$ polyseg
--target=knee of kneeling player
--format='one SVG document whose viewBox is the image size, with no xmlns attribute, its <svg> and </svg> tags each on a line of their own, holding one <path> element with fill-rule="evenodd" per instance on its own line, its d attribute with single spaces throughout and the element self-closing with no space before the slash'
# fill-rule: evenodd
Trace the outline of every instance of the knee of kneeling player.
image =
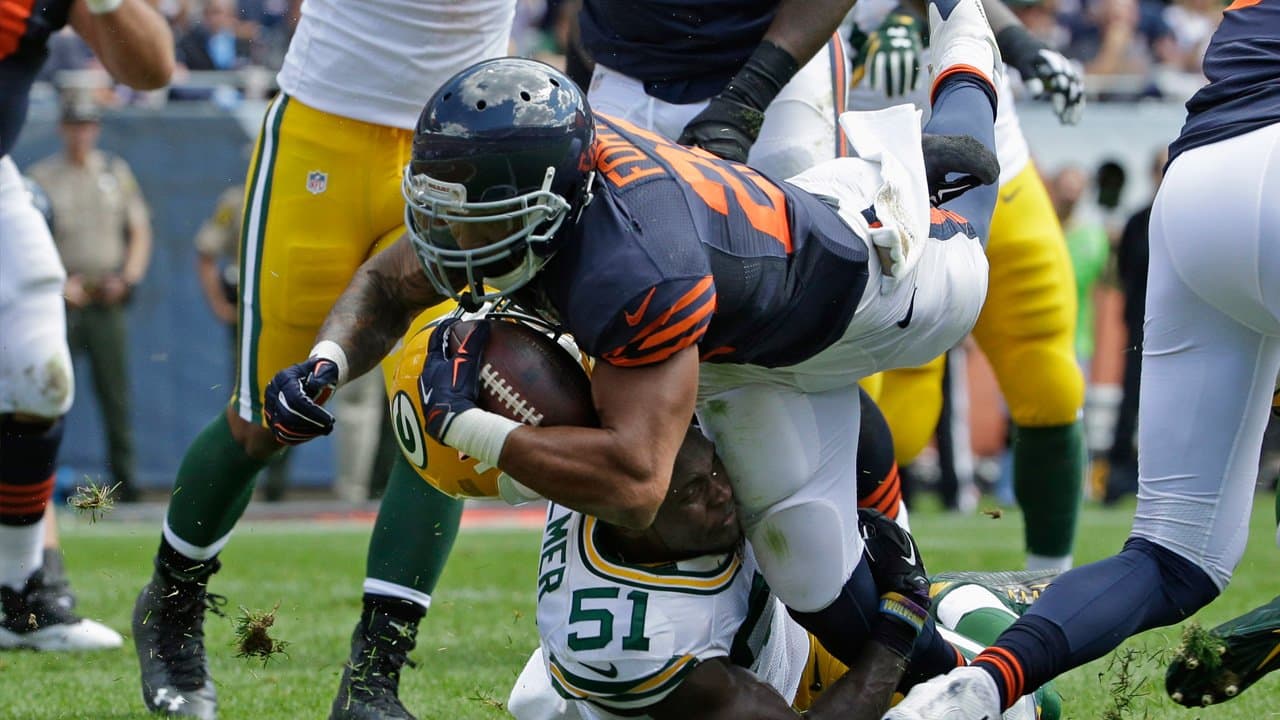
<svg viewBox="0 0 1280 720">
<path fill-rule="evenodd" d="M 1045 348 L 1036 348 L 1018 354 L 1014 360 L 1005 364 L 1007 369 L 999 381 L 1013 421 L 1021 427 L 1052 427 L 1070 424 L 1078 420 L 1084 401 L 1084 382 L 1082 373 L 1074 358 Z"/>
</svg>

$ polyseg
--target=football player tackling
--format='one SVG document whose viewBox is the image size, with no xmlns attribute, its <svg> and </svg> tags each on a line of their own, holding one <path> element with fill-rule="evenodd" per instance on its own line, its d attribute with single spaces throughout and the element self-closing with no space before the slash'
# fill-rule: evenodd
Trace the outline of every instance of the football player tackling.
<svg viewBox="0 0 1280 720">
<path fill-rule="evenodd" d="M 1139 410 L 1139 493 L 1132 533 L 1120 554 L 1066 573 L 971 666 L 916 687 L 887 717 L 899 720 L 994 717 L 1024 691 L 1106 653 L 1133 634 L 1184 619 L 1220 595 L 1244 552 L 1259 455 L 1280 361 L 1280 218 L 1274 199 L 1280 190 L 1280 0 L 1239 0 L 1227 8 L 1205 54 L 1204 69 L 1210 82 L 1187 102 L 1188 118 L 1170 150 L 1170 162 L 1150 215 L 1150 255 Z M 1277 618 L 1263 610 L 1250 621 L 1229 629 L 1224 671 L 1195 682 L 1170 688 L 1183 704 L 1209 704 L 1235 695 L 1275 667 Z"/>
<path fill-rule="evenodd" d="M 979 239 L 994 205 L 992 139 L 998 50 L 977 0 L 932 3 L 934 45 L 939 48 L 930 132 L 947 136 L 924 162 L 917 125 L 892 116 L 843 117 L 862 159 L 832 159 L 784 183 L 590 110 L 580 91 L 558 71 L 528 60 L 504 59 L 477 64 L 446 82 L 422 111 L 404 181 L 410 236 L 361 266 L 317 336 L 333 354 L 281 371 L 265 399 L 280 433 L 318 433 L 326 430 L 327 363 L 364 373 L 390 350 L 418 311 L 453 296 L 469 302 L 501 296 L 562 325 L 597 363 L 591 379 L 601 427 L 525 427 L 476 407 L 476 385 L 486 337 L 482 323 L 453 352 L 436 342 L 422 371 L 426 431 L 434 438 L 503 471 L 541 496 L 622 527 L 647 528 L 666 495 L 675 456 L 695 409 L 721 453 L 763 575 L 800 623 L 840 659 L 852 662 L 866 641 L 866 625 L 851 622 L 875 591 L 862 558 L 855 507 L 859 378 L 882 369 L 924 362 L 954 344 L 971 328 L 985 293 L 986 264 Z M 932 643 L 912 664 L 925 675 L 955 664 L 950 648 Z M 940 207 L 929 203 L 929 191 L 975 187 Z"/>
</svg>

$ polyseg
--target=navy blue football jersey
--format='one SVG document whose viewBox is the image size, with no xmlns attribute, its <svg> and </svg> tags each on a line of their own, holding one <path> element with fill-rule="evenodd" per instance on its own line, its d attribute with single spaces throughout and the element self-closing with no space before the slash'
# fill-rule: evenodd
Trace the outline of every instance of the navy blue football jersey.
<svg viewBox="0 0 1280 720">
<path fill-rule="evenodd" d="M 6 156 L 13 147 L 26 116 L 30 90 L 36 76 L 47 55 L 47 43 L 49 36 L 67 23 L 72 0 L 0 0 L 0 157 Z"/>
<path fill-rule="evenodd" d="M 701 150 L 681 146 L 631 124 L 596 114 L 597 139 L 592 158 L 598 178 L 594 197 L 574 223 L 563 230 L 562 246 L 540 273 L 531 290 L 538 298 L 520 300 L 525 306 L 550 310 L 588 354 L 620 367 L 658 363 L 696 343 L 703 361 L 784 366 L 812 357 L 843 335 L 868 281 L 868 247 L 826 202 L 789 184 L 770 180 L 746 166 L 722 160 Z"/>
<path fill-rule="evenodd" d="M 683 104 L 702 101 L 720 92 L 760 43 L 776 12 L 778 0 L 585 0 L 579 16 L 583 45 L 595 61 L 643 82 L 649 95 L 668 102 Z"/>
<path fill-rule="evenodd" d="M 1210 83 L 1199 90 L 1187 103 L 1188 117 L 1177 140 L 1170 147 L 1170 162 L 1183 151 L 1247 133 L 1280 121 L 1280 0 L 1237 0 L 1225 10 L 1221 24 L 1212 37 L 1202 67 Z"/>
</svg>

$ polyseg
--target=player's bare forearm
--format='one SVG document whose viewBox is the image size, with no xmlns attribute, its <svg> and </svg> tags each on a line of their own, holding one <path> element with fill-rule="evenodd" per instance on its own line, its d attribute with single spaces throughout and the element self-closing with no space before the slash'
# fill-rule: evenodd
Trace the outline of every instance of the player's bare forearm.
<svg viewBox="0 0 1280 720">
<path fill-rule="evenodd" d="M 337 300 L 323 323 L 317 336 L 317 341 L 328 340 L 336 343 L 345 351 L 351 377 L 357 377 L 377 365 L 404 334 L 413 318 L 421 311 L 446 300 L 436 290 L 422 270 L 407 237 L 403 237 L 390 247 L 367 260 L 356 272 L 350 283 Z"/>
<path fill-rule="evenodd" d="M 868 642 L 854 666 L 822 693 L 804 716 L 813 720 L 830 720 L 836 718 L 843 720 L 878 720 L 888 709 L 894 692 L 907 668 L 907 661 L 877 642 Z"/>
<path fill-rule="evenodd" d="M 785 49 L 801 67 L 810 60 L 838 28 L 842 20 L 853 4 L 853 0 L 783 0 L 779 5 L 777 12 L 763 39 Z"/>
<path fill-rule="evenodd" d="M 91 48 L 109 73 L 117 80 L 136 89 L 147 90 L 161 88 L 168 84 L 175 66 L 174 41 L 171 30 L 162 15 L 146 0 L 124 0 L 119 7 L 109 12 L 98 14 L 91 13 L 84 0 L 77 0 L 72 6 L 69 23 Z"/>
<path fill-rule="evenodd" d="M 990 25 L 995 35 L 999 36 L 1002 30 L 1012 26 L 1023 26 L 1022 22 L 1002 0 L 982 0 L 982 4 Z"/>
<path fill-rule="evenodd" d="M 558 503 L 624 527 L 641 529 L 649 526 L 668 490 L 674 461 L 694 412 L 698 374 L 698 348 L 690 347 L 655 365 L 624 369 L 603 363 L 597 364 L 592 377 L 593 398 L 601 423 L 601 428 L 547 427 L 520 427 L 507 437 L 499 462 L 501 469 L 534 491 Z"/>
</svg>

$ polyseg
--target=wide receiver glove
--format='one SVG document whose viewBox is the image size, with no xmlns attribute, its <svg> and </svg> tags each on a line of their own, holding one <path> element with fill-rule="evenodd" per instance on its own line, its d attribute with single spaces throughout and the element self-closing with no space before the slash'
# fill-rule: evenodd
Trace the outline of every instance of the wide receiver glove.
<svg viewBox="0 0 1280 720">
<path fill-rule="evenodd" d="M 1023 27 L 1014 25 L 1002 30 L 995 38 L 1005 62 L 1018 70 L 1028 91 L 1037 99 L 1051 99 L 1056 114 L 1062 124 L 1073 125 L 1079 123 L 1085 104 L 1083 79 L 1076 65 L 1032 35 Z"/>
<path fill-rule="evenodd" d="M 280 371 L 269 383 L 265 391 L 263 411 L 268 423 L 277 439 L 284 444 L 295 445 L 332 432 L 336 418 L 322 406 L 331 396 L 338 385 L 340 374 L 338 365 L 329 359 L 314 357 Z"/>
<path fill-rule="evenodd" d="M 890 650 L 905 658 L 909 656 L 915 639 L 927 623 L 931 602 L 929 594 L 930 585 L 918 547 L 910 534 L 882 513 L 872 509 L 863 508 L 858 510 L 860 531 L 864 540 L 865 554 L 880 595 L 879 611 L 881 621 L 871 628 L 873 637 Z"/>
<path fill-rule="evenodd" d="M 471 330 L 461 341 L 457 349 L 450 354 L 446 339 L 452 335 L 452 327 L 460 319 L 448 318 L 439 323 L 430 338 L 420 380 L 426 433 L 438 442 L 446 444 L 445 438 L 454 420 L 465 411 L 476 408 L 480 385 L 479 375 L 483 362 L 483 352 L 490 334 L 489 320 L 474 321 Z"/>
<path fill-rule="evenodd" d="M 721 93 L 711 98 L 707 106 L 686 125 L 678 139 L 679 144 L 699 147 L 724 159 L 745 163 L 752 145 L 757 138 L 764 119 L 764 110 L 799 69 L 799 65 L 788 52 L 768 41 L 763 41 Z"/>
<path fill-rule="evenodd" d="M 889 98 L 903 97 L 915 91 L 922 82 L 920 58 L 922 47 L 922 39 L 919 20 L 907 11 L 899 8 L 891 12 L 874 31 L 867 36 L 865 43 L 858 53 L 869 87 Z"/>
</svg>

